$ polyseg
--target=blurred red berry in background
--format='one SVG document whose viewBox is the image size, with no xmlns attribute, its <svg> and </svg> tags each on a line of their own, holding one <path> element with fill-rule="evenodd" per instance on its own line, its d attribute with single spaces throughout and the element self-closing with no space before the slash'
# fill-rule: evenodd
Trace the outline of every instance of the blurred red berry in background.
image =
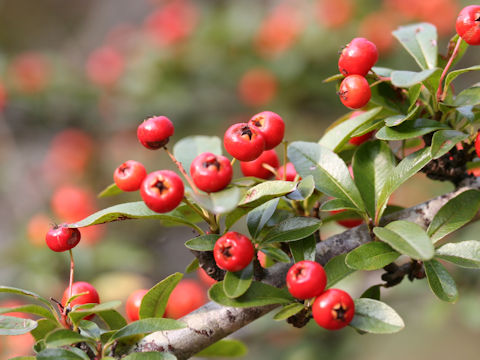
<svg viewBox="0 0 480 360">
<path fill-rule="evenodd" d="M 7 92 L 2 82 L 0 82 L 0 112 L 3 111 L 7 103 Z"/>
<path fill-rule="evenodd" d="M 27 237 L 31 244 L 35 246 L 41 247 L 45 246 L 45 234 L 49 231 L 52 226 L 52 222 L 50 218 L 46 214 L 42 213 L 38 213 L 33 216 L 29 219 L 27 226 Z"/>
<path fill-rule="evenodd" d="M 117 84 L 125 69 L 125 60 L 123 55 L 116 49 L 114 47 L 105 45 L 93 51 L 87 59 L 86 68 L 87 78 L 94 84 L 101 87 L 110 88 Z"/>
<path fill-rule="evenodd" d="M 380 55 L 389 52 L 392 48 L 394 44 L 394 38 L 391 32 L 396 29 L 398 25 L 398 18 L 395 14 L 385 11 L 378 11 L 370 14 L 363 18 L 360 24 L 359 33 L 360 36 L 367 38 L 375 44 Z"/>
<path fill-rule="evenodd" d="M 238 93 L 240 98 L 243 103 L 249 106 L 260 106 L 268 104 L 275 97 L 277 90 L 277 80 L 274 74 L 269 70 L 262 68 L 253 68 L 246 71 L 243 75 L 238 85 Z"/>
<path fill-rule="evenodd" d="M 41 92 L 45 89 L 49 82 L 51 73 L 50 65 L 44 55 L 33 52 L 27 52 L 29 53 L 24 53 L 14 58 L 9 69 L 9 73 L 14 87 L 20 92 L 30 94 Z"/>
<path fill-rule="evenodd" d="M 355 8 L 353 0 L 317 0 L 315 6 L 315 14 L 318 21 L 321 25 L 328 29 L 337 29 L 342 27 L 347 24 L 348 21 L 351 20 L 354 13 Z"/>
</svg>

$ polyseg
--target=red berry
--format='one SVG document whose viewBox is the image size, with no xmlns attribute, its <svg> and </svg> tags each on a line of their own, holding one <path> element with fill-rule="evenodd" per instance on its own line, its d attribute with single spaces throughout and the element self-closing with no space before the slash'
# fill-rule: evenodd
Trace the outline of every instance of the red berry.
<svg viewBox="0 0 480 360">
<path fill-rule="evenodd" d="M 285 126 L 283 119 L 277 114 L 273 112 L 269 111 L 265 111 L 255 115 L 249 120 L 248 125 L 256 127 L 261 134 L 264 138 L 265 142 L 265 149 L 267 150 L 272 149 L 282 142 L 284 136 Z"/>
<path fill-rule="evenodd" d="M 203 268 L 199 267 L 197 270 L 197 275 L 198 277 L 202 282 L 204 284 L 208 287 L 210 287 L 217 282 L 215 279 L 211 278 Z"/>
<path fill-rule="evenodd" d="M 286 176 L 284 180 L 284 176 L 285 166 L 281 165 L 283 166 L 278 167 L 277 171 L 277 175 L 276 179 L 279 180 L 294 181 L 297 175 L 296 169 L 295 169 L 294 165 L 290 162 L 289 161 L 286 165 Z"/>
<path fill-rule="evenodd" d="M 92 303 L 99 304 L 100 302 L 99 296 L 97 291 L 92 285 L 87 282 L 81 282 L 76 282 L 72 284 L 72 296 L 83 293 L 87 293 L 80 296 L 71 301 L 69 305 L 72 308 L 77 305 L 80 305 Z M 64 291 L 61 303 L 64 307 L 70 296 L 70 291 L 68 287 Z M 90 315 L 84 318 L 88 320 L 92 319 L 95 315 Z"/>
<path fill-rule="evenodd" d="M 251 261 L 254 255 L 254 248 L 252 243 L 248 237 L 236 232 L 230 231 L 225 234 L 216 241 L 214 248 L 214 257 L 218 267 L 224 270 L 235 272 L 244 269 Z"/>
<path fill-rule="evenodd" d="M 471 5 L 462 9 L 457 18 L 456 23 L 456 30 L 459 36 L 466 42 L 470 45 L 480 45 L 480 5 Z"/>
<path fill-rule="evenodd" d="M 365 76 L 378 59 L 378 52 L 375 44 L 365 38 L 360 37 L 358 38 L 354 38 L 342 51 L 338 62 L 338 66 L 341 73 L 346 76 L 351 75 L 358 75 Z"/>
<path fill-rule="evenodd" d="M 174 134 L 174 127 L 170 119 L 164 116 L 155 116 L 147 119 L 138 126 L 137 131 L 137 137 L 141 144 L 147 148 L 153 150 L 155 150 L 165 146 L 169 142 L 169 137 Z"/>
<path fill-rule="evenodd" d="M 76 228 L 70 228 L 65 224 L 59 225 L 61 226 L 56 226 L 48 231 L 46 235 L 46 243 L 50 249 L 56 252 L 63 252 L 71 249 L 75 247 L 79 242 L 81 238 L 81 232 Z"/>
<path fill-rule="evenodd" d="M 366 105 L 369 101 L 371 97 L 371 91 L 369 85 L 367 81 L 363 76 L 359 75 L 349 75 L 341 82 L 338 94 L 339 94 L 341 102 L 347 107 L 353 109 L 357 109 L 362 107 Z"/>
<path fill-rule="evenodd" d="M 184 196 L 184 185 L 180 177 L 175 172 L 168 170 L 160 170 L 148 174 L 141 185 L 140 192 L 142 198 L 146 205 L 152 210 L 159 213 L 163 213 L 168 212 L 176 208 L 182 200 Z"/>
<path fill-rule="evenodd" d="M 312 261 L 305 260 L 296 263 L 292 266 L 287 273 L 286 280 L 288 290 L 295 298 L 304 300 L 318 296 L 324 291 L 327 281 L 326 274 L 323 267 L 319 263 Z"/>
<path fill-rule="evenodd" d="M 186 279 L 181 281 L 180 281 L 170 295 L 166 307 L 164 317 L 178 319 L 197 309 L 207 302 L 205 291 L 197 281 Z"/>
<path fill-rule="evenodd" d="M 475 142 L 475 149 L 478 157 L 480 157 L 480 132 L 478 132 L 477 135 Z"/>
<path fill-rule="evenodd" d="M 238 123 L 229 127 L 225 133 L 224 138 L 224 146 L 228 153 L 235 158 L 241 161 L 252 161 L 259 157 L 265 149 L 265 141 L 258 128 L 250 126 L 246 123 Z"/>
<path fill-rule="evenodd" d="M 348 228 L 352 228 L 360 225 L 364 221 L 360 218 L 352 217 L 353 218 L 349 218 L 336 220 L 337 223 L 343 226 Z M 340 213 L 346 211 L 344 210 L 333 210 L 332 209 L 331 214 L 335 214 Z"/>
<path fill-rule="evenodd" d="M 142 300 L 144 296 L 148 291 L 147 289 L 140 289 L 135 291 L 128 297 L 128 298 L 126 302 L 126 314 L 128 319 L 133 322 L 139 320 L 139 311 Z"/>
<path fill-rule="evenodd" d="M 349 143 L 353 145 L 359 146 L 360 145 L 372 138 L 374 131 L 371 131 L 362 135 L 356 136 L 349 139 Z"/>
<path fill-rule="evenodd" d="M 123 191 L 135 191 L 139 189 L 143 181 L 147 174 L 145 167 L 139 162 L 132 160 L 128 160 L 117 168 L 116 169 L 113 176 L 115 184 Z"/>
<path fill-rule="evenodd" d="M 233 174 L 232 166 L 228 158 L 220 155 L 216 155 L 209 152 L 205 152 L 196 157 L 191 164 L 190 171 L 193 181 L 200 190 L 210 193 L 219 191 L 225 188 L 231 181 Z"/>
<path fill-rule="evenodd" d="M 339 289 L 328 289 L 316 298 L 313 304 L 312 309 L 313 316 L 318 325 L 329 330 L 335 330 L 343 328 L 350 323 L 354 316 L 355 312 L 355 307 L 354 302 L 348 293 Z"/>
<path fill-rule="evenodd" d="M 252 161 L 246 162 L 241 162 L 240 165 L 241 170 L 244 176 L 251 176 L 263 179 L 268 179 L 274 176 L 272 172 L 263 166 L 264 163 L 275 169 L 279 166 L 279 160 L 275 150 L 267 150 L 262 153 L 258 158 Z"/>
</svg>

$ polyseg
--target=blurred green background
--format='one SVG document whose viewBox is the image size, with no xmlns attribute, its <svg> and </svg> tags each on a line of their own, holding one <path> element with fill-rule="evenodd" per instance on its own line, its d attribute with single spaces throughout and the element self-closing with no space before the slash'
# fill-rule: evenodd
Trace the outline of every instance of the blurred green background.
<svg viewBox="0 0 480 360">
<path fill-rule="evenodd" d="M 246 121 L 255 113 L 268 109 L 281 114 L 287 125 L 286 140 L 316 141 L 332 121 L 348 112 L 339 101 L 333 84 L 325 84 L 321 81 L 337 72 L 338 51 L 354 37 L 363 36 L 376 43 L 380 54 L 378 66 L 416 70 L 416 66 L 389 33 L 399 25 L 422 21 L 433 22 L 438 28 L 442 53 L 453 34 L 456 16 L 462 7 L 473 2 L 454 0 L 261 0 L 135 0 L 42 0 L 2 0 L 0 6 L 0 283 L 28 289 L 59 299 L 68 281 L 68 256 L 51 252 L 44 244 L 44 234 L 51 224 L 76 221 L 99 209 L 118 203 L 140 199 L 139 194 L 123 194 L 114 198 L 96 199 L 96 194 L 112 182 L 112 171 L 125 160 L 141 160 L 149 171 L 173 167 L 163 152 L 147 151 L 136 140 L 136 127 L 144 118 L 154 115 L 166 115 L 175 123 L 175 132 L 171 146 L 184 136 L 197 134 L 222 136 L 226 128 L 235 122 Z M 407 327 L 401 334 L 389 336 L 359 336 L 350 328 L 338 332 L 325 332 L 313 324 L 299 330 L 264 318 L 234 335 L 246 342 L 250 349 L 248 359 L 385 359 L 424 358 L 428 359 L 477 358 L 480 323 L 479 283 L 475 272 L 454 268 L 454 276 L 459 282 L 461 298 L 455 306 L 442 304 L 431 293 L 425 281 L 405 282 L 393 289 L 384 291 L 385 300 L 403 316 Z M 151 286 L 173 271 L 183 272 L 193 257 L 182 243 L 195 235 L 188 229 L 166 228 L 153 221 L 133 221 L 88 229 L 82 233 L 83 241 L 75 251 L 77 280 L 91 281 L 98 289 L 102 300 L 125 299 L 134 289 Z M 394 204 L 410 206 L 452 189 L 451 185 L 434 182 L 419 175 L 405 184 L 394 196 Z M 340 285 L 357 297 L 369 286 L 380 282 L 380 273 L 355 274 Z M 22 340 L 0 339 L 0 359 L 27 352 L 31 342 L 23 336 Z M 480 51 L 471 47 L 457 67 L 477 65 Z M 477 239 L 479 226 L 474 224 L 453 235 L 458 239 Z M 459 88 L 480 81 L 475 74 L 454 83 Z M 339 225 L 330 225 L 323 230 L 325 236 L 343 230 Z"/>
</svg>

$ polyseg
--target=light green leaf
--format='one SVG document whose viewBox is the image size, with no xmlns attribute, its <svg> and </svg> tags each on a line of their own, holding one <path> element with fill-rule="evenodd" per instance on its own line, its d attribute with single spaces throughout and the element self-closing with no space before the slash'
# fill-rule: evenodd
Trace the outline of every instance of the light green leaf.
<svg viewBox="0 0 480 360">
<path fill-rule="evenodd" d="M 63 349 L 57 348 L 55 349 L 46 349 L 37 354 L 36 359 L 39 360 L 60 360 L 58 359 L 67 360 L 90 360 L 86 353 L 81 352 L 85 355 L 84 356 L 72 349 Z"/>
<path fill-rule="evenodd" d="M 386 126 L 382 128 L 377 132 L 376 137 L 382 140 L 403 140 L 415 137 L 424 135 L 433 131 L 443 129 L 448 129 L 448 126 L 444 124 L 434 120 L 421 118 L 417 118 L 419 119 L 404 122 L 400 125 L 394 127 L 390 127 Z"/>
<path fill-rule="evenodd" d="M 190 174 L 190 166 L 193 161 L 196 157 L 202 153 L 206 152 L 210 152 L 216 155 L 222 155 L 222 142 L 220 138 L 216 136 L 206 136 L 199 135 L 195 136 L 191 136 L 183 138 L 174 144 L 173 153 L 177 160 L 181 162 L 187 173 Z"/>
<path fill-rule="evenodd" d="M 324 268 L 327 275 L 327 284 L 326 288 L 330 288 L 341 280 L 356 271 L 350 268 L 346 265 L 345 261 L 347 254 L 342 254 L 335 257 L 328 261 Z"/>
<path fill-rule="evenodd" d="M 280 198 L 276 198 L 269 201 L 259 206 L 252 211 L 248 213 L 247 220 L 247 226 L 250 234 L 254 239 L 258 235 L 268 221 L 272 216 L 276 209 Z"/>
<path fill-rule="evenodd" d="M 440 299 L 447 302 L 455 302 L 458 297 L 458 293 L 454 279 L 451 276 L 441 263 L 433 259 L 433 260 L 424 262 L 425 271 L 427 276 L 428 282 L 434 294 Z"/>
<path fill-rule="evenodd" d="M 393 85 L 398 87 L 405 88 L 409 88 L 413 86 L 421 83 L 425 80 L 429 78 L 433 73 L 437 71 L 442 71 L 438 68 L 425 70 L 419 72 L 405 71 L 393 71 L 391 75 L 391 81 Z"/>
<path fill-rule="evenodd" d="M 434 69 L 437 65 L 437 32 L 435 26 L 428 23 L 419 23 L 400 27 L 392 33 L 407 51 L 415 60 L 421 69 Z"/>
<path fill-rule="evenodd" d="M 476 86 L 472 87 L 465 90 L 464 90 L 457 95 L 454 100 L 453 103 L 447 103 L 447 105 L 456 106 L 454 107 L 469 106 L 467 105 L 474 106 L 480 104 L 480 86 Z"/>
<path fill-rule="evenodd" d="M 288 243 L 290 250 L 295 262 L 306 260 L 315 261 L 316 247 L 316 243 L 314 235 L 311 235 L 301 240 L 290 242 Z"/>
<path fill-rule="evenodd" d="M 198 269 L 199 267 L 199 263 L 198 258 L 195 257 L 187 267 L 186 266 L 185 273 L 191 273 Z"/>
<path fill-rule="evenodd" d="M 479 71 L 480 69 L 480 65 L 477 65 L 466 68 L 452 71 L 448 73 L 445 79 L 445 88 L 447 88 L 448 89 L 452 81 L 458 77 L 459 75 L 472 71 Z"/>
<path fill-rule="evenodd" d="M 480 208 L 480 191 L 471 189 L 463 192 L 448 201 L 435 215 L 427 230 L 427 234 L 431 237 L 433 242 L 435 243 L 447 235 L 458 229 L 473 219 Z"/>
<path fill-rule="evenodd" d="M 380 242 L 370 242 L 360 246 L 348 253 L 345 259 L 346 266 L 356 270 L 375 270 L 380 269 L 396 260 L 401 255 L 391 248 L 388 244 Z"/>
<path fill-rule="evenodd" d="M 190 249 L 192 250 L 201 251 L 212 251 L 216 242 L 221 236 L 216 234 L 206 234 L 208 235 L 199 236 L 189 240 L 185 242 L 185 246 Z"/>
<path fill-rule="evenodd" d="M 123 316 L 117 311 L 115 310 L 106 310 L 104 311 L 99 311 L 97 314 L 107 326 L 109 329 L 114 330 L 120 329 L 120 328 L 124 327 L 127 323 Z"/>
<path fill-rule="evenodd" d="M 398 332 L 404 328 L 404 323 L 402 319 L 394 309 L 382 302 L 377 300 L 366 298 L 355 299 L 355 316 L 349 325 L 358 330 L 369 333 L 376 334 L 389 334 Z"/>
<path fill-rule="evenodd" d="M 267 233 L 262 241 L 263 244 L 278 242 L 287 242 L 299 240 L 307 237 L 319 229 L 322 223 L 320 219 L 309 217 L 293 217 L 285 220 L 276 225 Z"/>
<path fill-rule="evenodd" d="M 480 268 L 480 241 L 472 240 L 463 241 L 456 243 L 448 243 L 436 250 L 436 257 L 446 260 L 455 264 L 462 267 L 471 268 Z"/>
<path fill-rule="evenodd" d="M 29 319 L 25 319 L 11 316 L 6 316 L 0 315 L 0 335 L 21 335 L 27 333 L 31 331 L 37 327 L 37 322 L 33 320 Z"/>
<path fill-rule="evenodd" d="M 389 127 L 394 127 L 399 125 L 407 121 L 415 119 L 420 108 L 421 107 L 417 105 L 411 109 L 407 115 L 395 115 L 388 117 L 383 121 L 385 121 L 385 125 Z"/>
<path fill-rule="evenodd" d="M 418 225 L 414 223 L 402 220 L 390 222 L 386 227 L 375 227 L 373 231 L 375 235 L 388 244 L 394 249 L 403 254 L 417 260 L 430 260 L 434 255 L 434 248 L 431 240 L 425 231 Z"/>
<path fill-rule="evenodd" d="M 435 132 L 432 139 L 431 152 L 433 159 L 437 159 L 445 154 L 449 151 L 458 143 L 467 139 L 469 135 L 462 132 L 454 130 L 440 130 Z"/>
<path fill-rule="evenodd" d="M 49 301 L 43 297 L 33 292 L 13 287 L 5 286 L 0 286 L 0 293 L 9 293 L 14 294 L 21 295 L 33 298 L 43 303 L 48 306 L 48 307 L 51 311 L 54 314 L 55 310 Z"/>
<path fill-rule="evenodd" d="M 313 176 L 308 176 L 304 178 L 298 183 L 298 184 L 296 189 L 292 192 L 286 195 L 287 198 L 291 200 L 297 201 L 301 201 L 306 199 L 311 196 L 315 189 L 315 185 L 314 181 Z"/>
<path fill-rule="evenodd" d="M 197 357 L 203 357 L 212 358 L 219 357 L 224 358 L 241 357 L 246 355 L 248 351 L 246 346 L 241 342 L 237 340 L 229 339 L 223 339 L 215 343 L 204 349 L 195 355 Z"/>
<path fill-rule="evenodd" d="M 99 314 L 100 312 L 112 310 L 119 307 L 121 305 L 121 301 L 116 300 L 112 301 L 106 302 L 99 304 L 95 304 L 93 303 L 81 305 L 76 305 L 71 312 L 68 313 L 68 316 L 71 320 L 73 324 L 78 324 L 78 322 L 87 316 L 94 314 Z"/>
<path fill-rule="evenodd" d="M 374 285 L 370 287 L 362 293 L 361 298 L 367 298 L 376 300 L 380 300 L 381 295 L 380 288 L 383 286 L 379 284 L 378 285 Z"/>
<path fill-rule="evenodd" d="M 150 318 L 155 317 L 162 317 L 164 314 L 167 302 L 169 297 L 171 293 L 183 277 L 183 274 L 177 272 L 169 276 L 152 287 L 143 297 L 139 311 L 139 315 L 140 319 Z"/>
<path fill-rule="evenodd" d="M 284 320 L 298 313 L 304 309 L 306 308 L 303 304 L 295 302 L 295 303 L 290 304 L 285 306 L 278 312 L 274 315 L 273 319 L 278 321 L 279 320 Z"/>
<path fill-rule="evenodd" d="M 235 209 L 239 203 L 242 197 L 243 192 L 240 188 L 236 187 L 229 187 L 224 190 L 208 194 L 202 193 L 198 193 L 190 192 L 189 194 L 193 200 L 205 209 L 215 214 L 224 214 L 229 212 Z"/>
<path fill-rule="evenodd" d="M 57 321 L 53 321 L 48 319 L 40 319 L 38 320 L 37 321 L 37 326 L 33 331 L 32 329 L 31 334 L 37 342 L 45 338 L 47 334 L 55 329 L 60 327 L 60 325 Z"/>
<path fill-rule="evenodd" d="M 122 359 L 124 360 L 175 360 L 177 359 L 173 354 L 165 352 L 135 352 L 137 353 L 132 353 Z"/>
<path fill-rule="evenodd" d="M 82 335 L 77 332 L 71 330 L 65 329 L 59 329 L 59 330 L 49 333 L 45 340 L 47 347 L 59 347 L 76 344 L 82 342 L 87 342 L 91 343 L 95 345 L 95 340 L 91 338 Z"/>
<path fill-rule="evenodd" d="M 236 272 L 232 272 L 228 271 L 227 272 L 223 281 L 223 289 L 226 295 L 230 298 L 237 298 L 245 293 L 251 285 L 253 277 L 253 267 L 251 262 L 248 266 L 241 270 Z"/>
<path fill-rule="evenodd" d="M 142 319 L 131 323 L 114 333 L 109 340 L 109 344 L 116 340 L 129 336 L 146 334 L 158 331 L 175 330 L 185 328 L 187 325 L 183 322 L 171 319 L 161 318 L 150 318 L 146 319 Z"/>
<path fill-rule="evenodd" d="M 9 308 L 4 307 L 0 307 L 0 315 L 3 314 L 11 312 L 18 312 L 31 314 L 39 316 L 43 318 L 49 319 L 54 321 L 58 323 L 57 319 L 53 313 L 42 306 L 31 304 L 27 304 L 29 305 L 23 305 L 15 307 Z"/>
<path fill-rule="evenodd" d="M 292 260 L 290 258 L 285 252 L 278 248 L 273 246 L 264 246 L 259 250 L 272 259 L 277 261 L 280 262 L 288 263 Z M 290 242 L 293 243 L 298 241 L 293 241 L 295 242 Z"/>
<path fill-rule="evenodd" d="M 97 198 L 103 198 L 117 195 L 123 193 L 123 191 L 114 183 L 108 186 L 98 194 Z"/>
</svg>

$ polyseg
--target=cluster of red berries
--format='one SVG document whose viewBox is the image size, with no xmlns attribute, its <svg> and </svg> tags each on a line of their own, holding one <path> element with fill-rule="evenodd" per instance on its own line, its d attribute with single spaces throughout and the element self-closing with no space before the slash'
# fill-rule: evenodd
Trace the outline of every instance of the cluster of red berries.
<svg viewBox="0 0 480 360">
<path fill-rule="evenodd" d="M 353 300 L 349 294 L 342 290 L 333 288 L 325 290 L 327 279 L 326 273 L 323 267 L 316 262 L 305 260 L 296 263 L 291 267 L 287 273 L 286 280 L 288 290 L 296 299 L 305 300 L 315 298 L 312 307 L 312 314 L 314 319 L 319 326 L 329 330 L 335 330 L 343 328 L 349 324 L 353 318 L 355 313 L 355 308 Z"/>
<path fill-rule="evenodd" d="M 378 60 L 378 52 L 375 44 L 368 40 L 360 37 L 361 38 L 354 38 L 342 51 L 338 63 L 339 70 L 345 77 L 341 83 L 338 93 L 341 101 L 346 107 L 353 109 L 357 109 L 361 108 L 367 104 L 371 97 L 371 92 L 369 84 L 365 77 Z"/>
</svg>

